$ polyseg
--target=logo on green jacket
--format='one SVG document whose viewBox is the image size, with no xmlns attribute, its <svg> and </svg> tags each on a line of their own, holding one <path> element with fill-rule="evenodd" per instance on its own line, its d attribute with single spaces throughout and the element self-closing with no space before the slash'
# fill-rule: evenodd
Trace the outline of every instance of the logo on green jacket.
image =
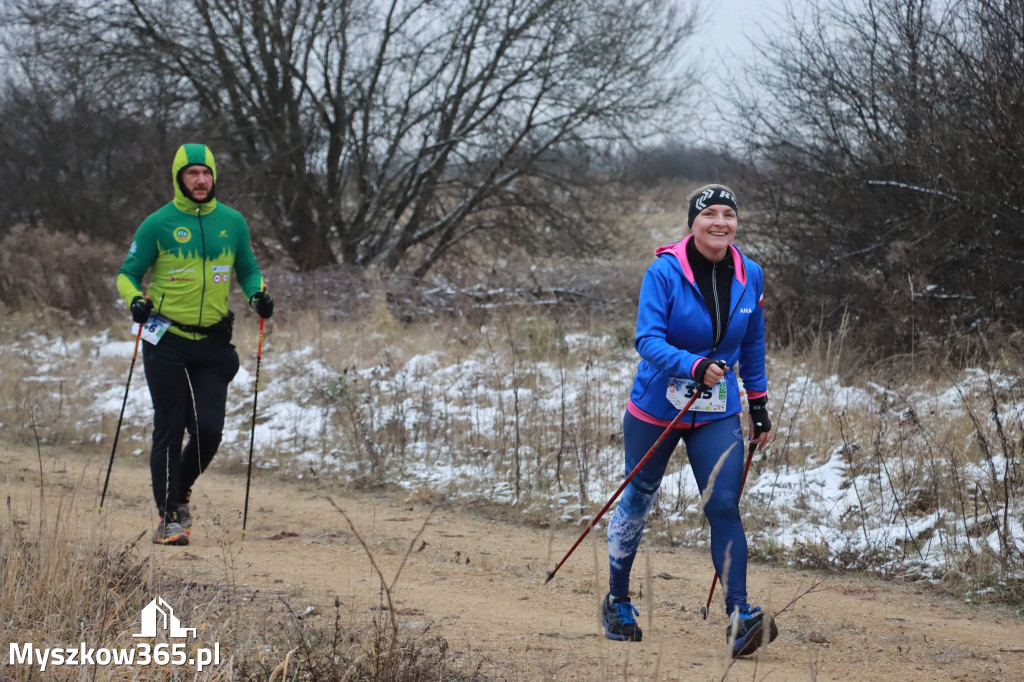
<svg viewBox="0 0 1024 682">
<path fill-rule="evenodd" d="M 189 229 L 183 226 L 179 226 L 174 231 L 174 239 L 178 242 L 183 244 L 188 242 L 191 238 L 191 233 Z"/>
</svg>

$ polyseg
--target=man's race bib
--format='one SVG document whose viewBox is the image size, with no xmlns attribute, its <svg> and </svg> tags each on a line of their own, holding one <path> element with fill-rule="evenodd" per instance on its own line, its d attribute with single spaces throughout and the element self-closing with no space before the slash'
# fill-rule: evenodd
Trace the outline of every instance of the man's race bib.
<svg viewBox="0 0 1024 682">
<path fill-rule="evenodd" d="M 678 409 L 682 410 L 693 396 L 695 391 L 700 391 L 700 395 L 690 407 L 690 411 L 701 412 L 725 412 L 727 405 L 728 386 L 724 378 L 713 386 L 698 385 L 691 380 L 677 377 L 669 377 L 666 396 L 670 403 Z"/>
<path fill-rule="evenodd" d="M 143 326 L 141 338 L 151 344 L 156 345 L 167 331 L 171 325 L 171 321 L 156 314 L 151 314 L 149 318 Z"/>
</svg>

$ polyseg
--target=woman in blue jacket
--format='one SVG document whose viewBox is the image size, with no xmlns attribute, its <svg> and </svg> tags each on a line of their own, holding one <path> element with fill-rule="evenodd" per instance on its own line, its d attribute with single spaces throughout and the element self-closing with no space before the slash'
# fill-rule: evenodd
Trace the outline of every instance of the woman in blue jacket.
<svg viewBox="0 0 1024 682">
<path fill-rule="evenodd" d="M 778 635 L 774 621 L 746 600 L 747 544 L 738 508 L 744 465 L 740 394 L 734 368 L 738 365 L 747 395 L 751 441 L 762 447 L 771 439 L 771 424 L 768 416 L 763 305 L 763 271 L 732 244 L 737 226 L 737 203 L 733 191 L 722 185 L 706 185 L 689 198 L 688 224 L 692 232 L 679 242 L 656 249 L 656 259 L 645 273 L 639 300 L 635 346 L 641 356 L 624 419 L 625 470 L 628 475 L 697 389 L 703 393 L 627 486 L 609 524 L 610 591 L 602 603 L 602 619 L 608 639 L 640 641 L 642 637 L 629 596 L 629 575 L 645 524 L 673 449 L 682 438 L 704 503 L 704 512 L 710 524 L 712 562 L 723 583 L 731 630 L 735 626 L 734 656 L 750 654 L 760 646 L 767 624 L 771 641 Z M 722 463 L 709 490 L 705 491 L 720 459 Z"/>
</svg>

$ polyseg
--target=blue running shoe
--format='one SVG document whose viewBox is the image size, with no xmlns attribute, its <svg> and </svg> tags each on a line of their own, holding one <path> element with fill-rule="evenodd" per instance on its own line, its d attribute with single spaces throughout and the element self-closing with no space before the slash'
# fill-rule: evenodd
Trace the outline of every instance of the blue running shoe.
<svg viewBox="0 0 1024 682">
<path fill-rule="evenodd" d="M 602 601 L 601 616 L 607 639 L 621 641 L 633 641 L 638 642 L 642 640 L 642 631 L 635 618 L 639 613 L 628 598 L 622 599 L 613 599 L 610 594 Z"/>
<path fill-rule="evenodd" d="M 730 616 L 730 623 L 727 628 L 726 637 L 728 643 L 733 633 L 733 627 L 735 627 L 735 639 L 732 646 L 732 654 L 733 658 L 750 655 L 760 647 L 764 640 L 764 614 L 760 607 L 752 607 L 748 604 L 742 608 L 736 608 Z M 769 632 L 767 641 L 772 642 L 778 637 L 778 630 L 773 618 L 768 617 Z"/>
</svg>

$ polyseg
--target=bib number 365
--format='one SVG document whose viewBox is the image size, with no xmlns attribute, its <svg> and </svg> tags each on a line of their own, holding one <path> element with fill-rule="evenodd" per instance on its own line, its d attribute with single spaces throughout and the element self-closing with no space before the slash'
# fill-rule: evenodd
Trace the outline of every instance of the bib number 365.
<svg viewBox="0 0 1024 682">
<path fill-rule="evenodd" d="M 700 392 L 699 396 L 688 409 L 697 412 L 725 412 L 727 405 L 728 388 L 725 379 L 709 387 L 702 384 L 698 385 L 691 380 L 677 377 L 669 377 L 666 396 L 670 403 L 679 410 L 683 409 L 696 392 Z"/>
</svg>

